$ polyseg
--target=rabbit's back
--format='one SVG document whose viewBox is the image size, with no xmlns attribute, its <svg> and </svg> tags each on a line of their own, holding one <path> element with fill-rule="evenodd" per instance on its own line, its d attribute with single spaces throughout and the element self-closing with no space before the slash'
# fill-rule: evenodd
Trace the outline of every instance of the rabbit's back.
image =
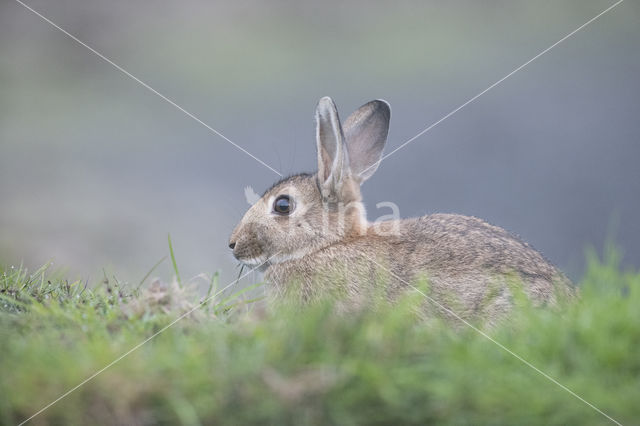
<svg viewBox="0 0 640 426">
<path fill-rule="evenodd" d="M 558 274 L 558 270 L 552 265 L 537 251 L 517 237 L 502 228 L 495 226 L 475 217 L 452 214 L 434 214 L 428 216 L 400 221 L 400 230 L 398 243 L 402 242 L 411 253 L 407 253 L 411 260 L 407 265 L 419 270 L 448 271 L 452 274 L 472 270 L 485 270 L 500 274 L 518 273 L 523 277 L 538 277 L 550 280 Z"/>
<path fill-rule="evenodd" d="M 514 292 L 520 292 L 536 305 L 555 304 L 558 297 L 572 297 L 574 292 L 571 283 L 560 271 L 532 247 L 504 229 L 490 224 L 478 218 L 451 214 L 435 214 L 414 219 L 402 221 L 400 239 L 404 241 L 405 250 L 402 257 L 396 257 L 395 268 L 415 271 L 412 277 L 422 274 L 427 278 L 434 298 L 454 300 L 458 310 L 469 317 L 478 314 L 490 317 L 500 316 L 508 311 L 513 303 Z"/>
</svg>

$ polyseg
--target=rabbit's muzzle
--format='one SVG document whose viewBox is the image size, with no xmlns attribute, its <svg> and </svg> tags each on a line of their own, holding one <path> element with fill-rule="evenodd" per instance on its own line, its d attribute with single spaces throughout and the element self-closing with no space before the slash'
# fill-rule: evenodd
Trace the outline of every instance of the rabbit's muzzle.
<svg viewBox="0 0 640 426">
<path fill-rule="evenodd" d="M 261 241 L 259 229 L 251 224 L 246 224 L 235 229 L 230 238 L 229 244 L 229 248 L 233 250 L 234 257 L 241 262 L 247 264 L 257 264 L 263 261 L 266 253 L 260 241 Z"/>
</svg>

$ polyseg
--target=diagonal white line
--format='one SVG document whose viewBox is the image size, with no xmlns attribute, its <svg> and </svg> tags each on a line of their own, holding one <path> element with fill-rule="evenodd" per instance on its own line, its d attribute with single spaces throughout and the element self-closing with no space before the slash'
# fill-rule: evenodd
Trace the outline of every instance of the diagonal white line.
<svg viewBox="0 0 640 426">
<path fill-rule="evenodd" d="M 152 87 L 111 60 L 64 29 L 59 26 L 20 0 L 14 0 L 19 4 L 33 13 L 49 24 L 63 33 L 73 40 L 87 49 L 124 74 L 144 87 L 182 112 L 226 141 L 270 170 L 282 177 L 284 175 L 255 156 L 241 146 L 237 144 L 224 135 L 178 104 Z"/>
<path fill-rule="evenodd" d="M 363 173 L 374 167 L 377 167 L 381 162 L 423 135 L 483 95 L 513 75 L 554 48 L 558 45 L 574 35 L 581 30 L 623 2 L 625 0 L 620 0 L 615 3 L 588 21 L 530 59 L 491 85 L 456 108 L 399 146 L 387 154 L 383 156 L 380 160 L 369 167 Z"/>
<path fill-rule="evenodd" d="M 370 261 L 386 271 L 393 276 L 420 294 L 440 308 L 452 315 L 466 325 L 520 361 L 541 375 L 567 392 L 593 409 L 617 425 L 622 426 L 622 424 L 576 393 L 562 384 L 552 377 L 516 353 L 512 351 L 496 340 L 466 320 L 461 317 L 456 313 L 408 282 L 403 279 L 384 266 L 368 256 L 366 256 Z"/>
<path fill-rule="evenodd" d="M 135 351 L 148 342 L 174 325 L 201 307 L 207 302 L 220 294 L 236 283 L 268 262 L 279 253 L 274 254 L 276 255 L 271 256 L 264 261 L 236 279 L 219 291 L 199 302 L 196 306 L 189 310 L 161 329 L 114 360 L 99 370 L 94 373 L 78 384 L 64 393 L 59 397 L 51 402 L 29 417 L 21 422 L 18 426 L 21 426 L 28 422 L 79 388 Z"/>
</svg>

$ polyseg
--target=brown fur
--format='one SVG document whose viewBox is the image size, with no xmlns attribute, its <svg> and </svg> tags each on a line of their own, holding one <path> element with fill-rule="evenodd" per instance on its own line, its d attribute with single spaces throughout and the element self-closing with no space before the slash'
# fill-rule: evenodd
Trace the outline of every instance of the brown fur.
<svg viewBox="0 0 640 426">
<path fill-rule="evenodd" d="M 425 304 L 425 312 L 452 317 L 438 303 L 465 319 L 480 319 L 492 323 L 509 312 L 519 291 L 536 305 L 555 304 L 557 297 L 572 294 L 571 283 L 538 252 L 503 229 L 476 218 L 452 214 L 437 214 L 416 218 L 372 224 L 367 222 L 359 186 L 377 167 L 386 138 L 389 116 L 388 104 L 376 100 L 364 106 L 345 122 L 344 135 L 333 102 L 324 97 L 318 107 L 318 126 L 325 125 L 318 133 L 319 169 L 321 174 L 292 176 L 273 186 L 246 214 L 231 236 L 235 257 L 249 264 L 266 262 L 263 268 L 274 298 L 287 298 L 303 302 L 329 297 L 340 301 L 343 311 L 366 306 L 376 297 L 393 300 L 421 279 L 426 279 L 428 284 L 427 296 L 438 304 Z M 296 207 L 290 215 L 284 216 L 271 212 L 271 202 L 283 193 L 293 198 Z M 332 153 L 342 157 L 339 162 L 331 157 Z M 326 129 L 338 129 L 333 135 Z"/>
</svg>

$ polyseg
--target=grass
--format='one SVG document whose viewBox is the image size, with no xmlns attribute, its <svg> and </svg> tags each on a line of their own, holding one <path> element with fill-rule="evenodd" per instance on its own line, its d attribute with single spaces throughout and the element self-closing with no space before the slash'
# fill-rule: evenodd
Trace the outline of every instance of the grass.
<svg viewBox="0 0 640 426">
<path fill-rule="evenodd" d="M 437 320 L 419 324 L 412 313 L 423 299 L 414 292 L 392 307 L 383 305 L 347 317 L 335 315 L 329 305 L 319 304 L 298 311 L 283 307 L 247 312 L 247 303 L 239 295 L 229 298 L 215 297 L 203 304 L 190 283 L 162 285 L 156 282 L 133 290 L 109 278 L 94 286 L 64 280 L 44 267 L 31 274 L 21 268 L 0 270 L 0 423 L 17 424 L 191 309 L 186 317 L 30 421 L 34 424 L 315 424 L 605 424 L 611 421 L 470 328 L 455 329 Z M 488 333 L 498 341 L 621 423 L 634 424 L 640 416 L 640 273 L 621 270 L 619 253 L 609 248 L 601 260 L 591 252 L 582 287 L 582 299 L 556 312 L 523 306 L 513 318 Z M 208 295 L 215 295 L 217 277 L 210 278 Z"/>
</svg>

